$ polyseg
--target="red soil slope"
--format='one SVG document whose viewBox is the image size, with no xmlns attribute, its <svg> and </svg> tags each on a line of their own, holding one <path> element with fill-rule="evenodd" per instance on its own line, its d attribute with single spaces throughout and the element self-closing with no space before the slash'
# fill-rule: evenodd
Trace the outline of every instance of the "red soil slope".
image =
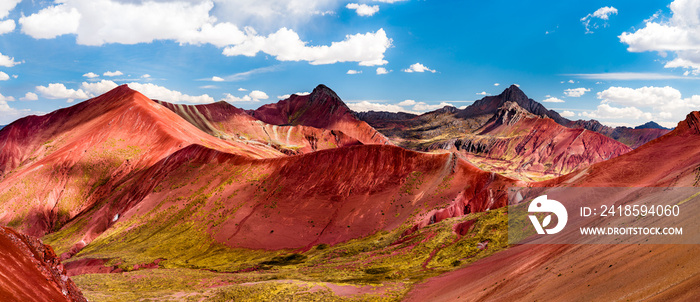
<svg viewBox="0 0 700 302">
<path fill-rule="evenodd" d="M 406 301 L 443 301 L 562 300 L 583 301 L 598 300 L 697 301 L 700 280 L 700 249 L 693 245 L 642 245 L 634 244 L 594 245 L 519 245 L 463 268 L 429 280 L 415 288 L 407 297 Z M 584 170 L 533 185 L 538 186 L 605 186 L 618 187 L 667 186 L 690 187 L 698 185 L 700 161 L 700 112 L 692 112 L 671 132 L 628 153 L 607 161 L 595 164 Z M 612 200 L 596 201 L 611 204 L 615 202 L 614 197 L 608 197 Z"/>
<path fill-rule="evenodd" d="M 123 85 L 101 96 L 43 116 L 32 116 L 18 120 L 0 131 L 0 178 L 0 206 L 4 209 L 0 215 L 0 223 L 9 225 L 31 235 L 40 236 L 59 227 L 65 222 L 103 197 L 98 189 L 104 184 L 118 184 L 129 177 L 134 172 L 154 164 L 176 151 L 191 144 L 201 144 L 216 149 L 253 158 L 275 157 L 282 156 L 280 152 L 265 145 L 219 140 L 201 131 L 171 111 L 155 103 L 141 94 Z"/>
<path fill-rule="evenodd" d="M 249 143 L 258 143 L 271 146 L 286 154 L 293 154 L 306 153 L 318 150 L 361 144 L 358 140 L 346 135 L 341 131 L 335 130 L 320 129 L 306 126 L 280 126 L 267 124 L 250 116 L 246 112 L 223 101 L 205 105 L 182 105 L 156 101 L 171 110 L 206 133 L 225 140 L 234 141 L 241 141 Z"/>
<path fill-rule="evenodd" d="M 14 301 L 86 301 L 81 292 L 67 275 L 65 270 L 51 247 L 43 244 L 38 239 L 18 233 L 8 228 L 0 227 L 0 276 L 0 300 L 9 302 Z"/>
<path fill-rule="evenodd" d="M 269 124 L 278 125 L 301 125 L 332 130 L 339 130 L 365 144 L 388 144 L 389 140 L 365 122 L 359 120 L 341 99 L 329 88 L 324 85 L 318 85 L 311 94 L 303 96 L 293 95 L 289 98 L 274 104 L 264 105 L 249 113 L 254 117 Z"/>
<path fill-rule="evenodd" d="M 263 249 L 303 248 L 322 243 L 333 244 L 372 234 L 380 230 L 391 230 L 405 223 L 419 227 L 450 217 L 504 206 L 506 202 L 505 189 L 515 181 L 479 169 L 451 154 L 425 154 L 390 146 L 368 145 L 325 150 L 303 155 L 272 159 L 255 160 L 194 145 L 174 154 L 140 175 L 128 184 L 130 189 L 118 193 L 101 209 L 85 213 L 64 228 L 79 227 L 74 251 L 91 242 L 113 223 L 109 219 L 119 213 L 119 222 L 106 232 L 108 240 L 144 240 L 164 228 L 175 228 L 192 223 L 187 229 L 207 230 L 201 236 L 212 236 L 217 241 L 231 247 Z"/>
<path fill-rule="evenodd" d="M 633 150 L 621 143 L 599 133 L 583 129 L 571 129 L 557 124 L 554 120 L 537 116 L 527 111 L 514 102 L 507 102 L 495 113 L 493 117 L 474 133 L 460 138 L 438 143 L 432 149 L 447 149 L 454 148 L 462 152 L 470 160 L 483 165 L 490 166 L 487 170 L 503 173 L 510 176 L 523 175 L 554 175 L 559 176 L 620 155 Z"/>
</svg>

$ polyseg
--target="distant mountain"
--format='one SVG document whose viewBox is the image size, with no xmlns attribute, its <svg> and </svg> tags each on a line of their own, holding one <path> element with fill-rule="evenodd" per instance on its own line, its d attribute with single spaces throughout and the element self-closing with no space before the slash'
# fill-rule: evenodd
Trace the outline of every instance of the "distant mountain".
<svg viewBox="0 0 700 302">
<path fill-rule="evenodd" d="M 0 130 L 6 126 L 7 125 L 0 125 Z"/>
<path fill-rule="evenodd" d="M 324 85 L 318 85 L 311 94 L 302 96 L 293 95 L 286 99 L 273 104 L 262 105 L 259 109 L 247 111 L 251 116 L 269 124 L 283 126 L 295 126 L 300 125 L 331 130 L 339 130 L 365 144 L 386 144 L 390 143 L 387 138 L 365 122 L 357 118 L 355 114 L 337 95 L 334 91 Z"/>
<path fill-rule="evenodd" d="M 548 118 L 565 127 L 577 129 L 585 129 L 597 132 L 614 139 L 633 148 L 638 147 L 668 132 L 668 130 L 655 123 L 643 128 L 635 129 L 624 127 L 608 127 L 595 120 L 582 120 L 572 121 L 559 115 L 556 111 L 549 110 L 539 103 L 527 97 L 519 87 L 512 85 L 496 96 L 488 96 L 476 101 L 471 105 L 462 110 L 449 106 L 417 116 L 404 113 L 395 113 L 377 112 L 358 114 L 361 119 L 367 122 L 385 135 L 394 138 L 401 146 L 414 149 L 421 146 L 416 141 L 424 142 L 438 136 L 447 136 L 451 137 L 476 130 L 492 117 L 505 103 L 512 102 L 534 115 Z"/>
<path fill-rule="evenodd" d="M 461 151 L 465 157 L 486 170 L 500 173 L 512 177 L 530 180 L 562 175 L 617 156 L 629 152 L 631 148 L 599 133 L 582 129 L 571 129 L 558 124 L 551 119 L 538 116 L 521 107 L 516 102 L 506 102 L 484 125 L 472 133 L 449 139 L 443 139 L 429 146 L 426 151 L 441 149 Z"/>
<path fill-rule="evenodd" d="M 660 125 L 653 121 L 651 121 L 642 125 L 634 127 L 634 129 L 659 129 L 672 130 L 671 128 L 667 128 Z"/>
</svg>

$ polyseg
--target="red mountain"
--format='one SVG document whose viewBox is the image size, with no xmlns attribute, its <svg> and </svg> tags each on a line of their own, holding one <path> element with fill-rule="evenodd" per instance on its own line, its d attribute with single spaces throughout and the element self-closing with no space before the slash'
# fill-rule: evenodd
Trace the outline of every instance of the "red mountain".
<svg viewBox="0 0 700 302">
<path fill-rule="evenodd" d="M 358 140 L 364 144 L 388 144 L 389 140 L 365 122 L 358 119 L 355 115 L 337 95 L 334 91 L 324 85 L 318 85 L 311 94 L 302 96 L 294 95 L 287 99 L 274 104 L 264 105 L 254 111 L 250 111 L 250 115 L 268 124 L 285 126 L 290 125 L 294 126 L 300 125 L 331 130 L 338 130 Z"/>
<path fill-rule="evenodd" d="M 341 131 L 322 129 L 306 126 L 283 126 L 271 125 L 254 118 L 241 109 L 235 107 L 223 101 L 211 104 L 194 106 L 168 103 L 160 101 L 155 101 L 171 110 L 204 132 L 216 137 L 229 141 L 236 141 L 269 145 L 286 154 L 293 154 L 306 153 L 318 150 L 362 144 L 357 140 L 346 135 Z"/>
<path fill-rule="evenodd" d="M 700 265 L 696 260 L 700 255 L 700 250 L 692 245 L 587 244 L 583 245 L 516 245 L 507 250 L 463 268 L 426 281 L 408 294 L 406 301 L 427 301 L 496 300 L 522 299 L 533 300 L 587 300 L 624 298 L 629 300 L 678 301 L 694 301 L 697 297 L 697 285 L 700 281 Z M 561 177 L 533 184 L 532 186 L 550 187 L 555 186 L 602 187 L 642 187 L 693 187 L 698 185 L 698 168 L 700 164 L 700 112 L 692 112 L 673 131 L 630 152 Z M 615 204 L 621 196 L 605 196 L 601 199 L 590 200 L 590 206 Z M 677 220 L 661 220 L 672 225 Z"/>
<path fill-rule="evenodd" d="M 51 247 L 43 244 L 39 239 L 18 233 L 9 228 L 0 226 L 0 276 L 0 300 L 5 301 L 86 301 L 81 292 L 67 275 L 63 266 Z"/>
<path fill-rule="evenodd" d="M 21 119 L 0 130 L 0 145 L 4 149 L 0 155 L 0 205 L 4 210 L 0 215 L 0 223 L 7 224 L 31 235 L 39 236 L 56 229 L 76 215 L 104 197 L 108 192 L 97 190 L 103 185 L 108 184 L 116 186 L 130 177 L 136 171 L 151 166 L 174 152 L 192 144 L 202 144 L 215 149 L 254 158 L 274 157 L 283 156 L 280 152 L 266 145 L 220 140 L 201 131 L 171 111 L 126 86 L 122 85 L 105 94 L 70 107 L 42 116 L 32 116 Z"/>
</svg>

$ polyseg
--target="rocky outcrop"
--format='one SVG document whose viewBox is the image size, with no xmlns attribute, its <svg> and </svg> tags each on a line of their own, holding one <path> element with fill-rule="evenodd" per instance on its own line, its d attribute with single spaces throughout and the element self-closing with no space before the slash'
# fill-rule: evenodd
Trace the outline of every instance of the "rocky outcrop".
<svg viewBox="0 0 700 302">
<path fill-rule="evenodd" d="M 65 269 L 51 247 L 42 243 L 39 239 L 16 232 L 10 228 L 0 227 L 0 277 L 0 300 L 5 301 L 87 301 L 74 283 L 68 276 Z"/>
</svg>

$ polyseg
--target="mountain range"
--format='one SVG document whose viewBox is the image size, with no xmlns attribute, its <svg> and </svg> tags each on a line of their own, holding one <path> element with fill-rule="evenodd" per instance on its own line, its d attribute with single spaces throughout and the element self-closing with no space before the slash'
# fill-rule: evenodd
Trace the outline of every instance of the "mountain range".
<svg viewBox="0 0 700 302">
<path fill-rule="evenodd" d="M 379 112 L 355 113 L 329 88 L 320 84 L 310 95 L 296 96 L 252 110 L 242 110 L 224 102 L 192 106 L 150 99 L 124 84 L 100 96 L 48 114 L 22 118 L 0 130 L 0 222 L 6 235 L 37 243 L 37 236 L 53 251 L 41 260 L 51 264 L 61 283 L 48 280 L 42 285 L 49 297 L 74 282 L 89 300 L 131 300 L 173 297 L 220 300 L 282 300 L 291 297 L 313 300 L 365 299 L 458 300 L 462 297 L 493 299 L 520 297 L 549 297 L 556 286 L 571 288 L 570 297 L 585 293 L 575 281 L 585 277 L 603 282 L 621 274 L 639 275 L 656 268 L 660 278 L 679 278 L 673 287 L 657 280 L 630 293 L 637 298 L 655 297 L 671 298 L 693 281 L 700 267 L 685 261 L 698 255 L 693 249 L 661 245 L 637 257 L 653 262 L 641 267 L 631 263 L 617 265 L 601 278 L 594 275 L 595 263 L 588 261 L 564 278 L 551 274 L 536 274 L 543 282 L 513 271 L 539 271 L 547 267 L 558 267 L 597 255 L 604 261 L 618 263 L 628 248 L 616 245 L 603 255 L 600 247 L 515 247 L 507 245 L 507 188 L 534 186 L 697 186 L 699 113 L 693 112 L 672 131 L 648 125 L 639 129 L 600 128 L 594 122 L 571 122 L 529 98 L 515 85 L 498 95 L 484 98 L 461 110 L 450 106 L 421 115 Z M 0 284 L 0 297 L 22 299 L 25 288 L 13 282 Z M 599 291 L 633 287 L 634 278 L 622 278 Z M 18 273 L 15 266 L 0 268 L 0 277 Z M 16 267 L 28 266 L 26 256 L 11 258 Z M 40 280 L 28 270 L 20 280 Z M 544 283 L 533 292 L 526 284 Z M 681 271 L 666 269 L 676 264 L 684 265 Z"/>
</svg>

